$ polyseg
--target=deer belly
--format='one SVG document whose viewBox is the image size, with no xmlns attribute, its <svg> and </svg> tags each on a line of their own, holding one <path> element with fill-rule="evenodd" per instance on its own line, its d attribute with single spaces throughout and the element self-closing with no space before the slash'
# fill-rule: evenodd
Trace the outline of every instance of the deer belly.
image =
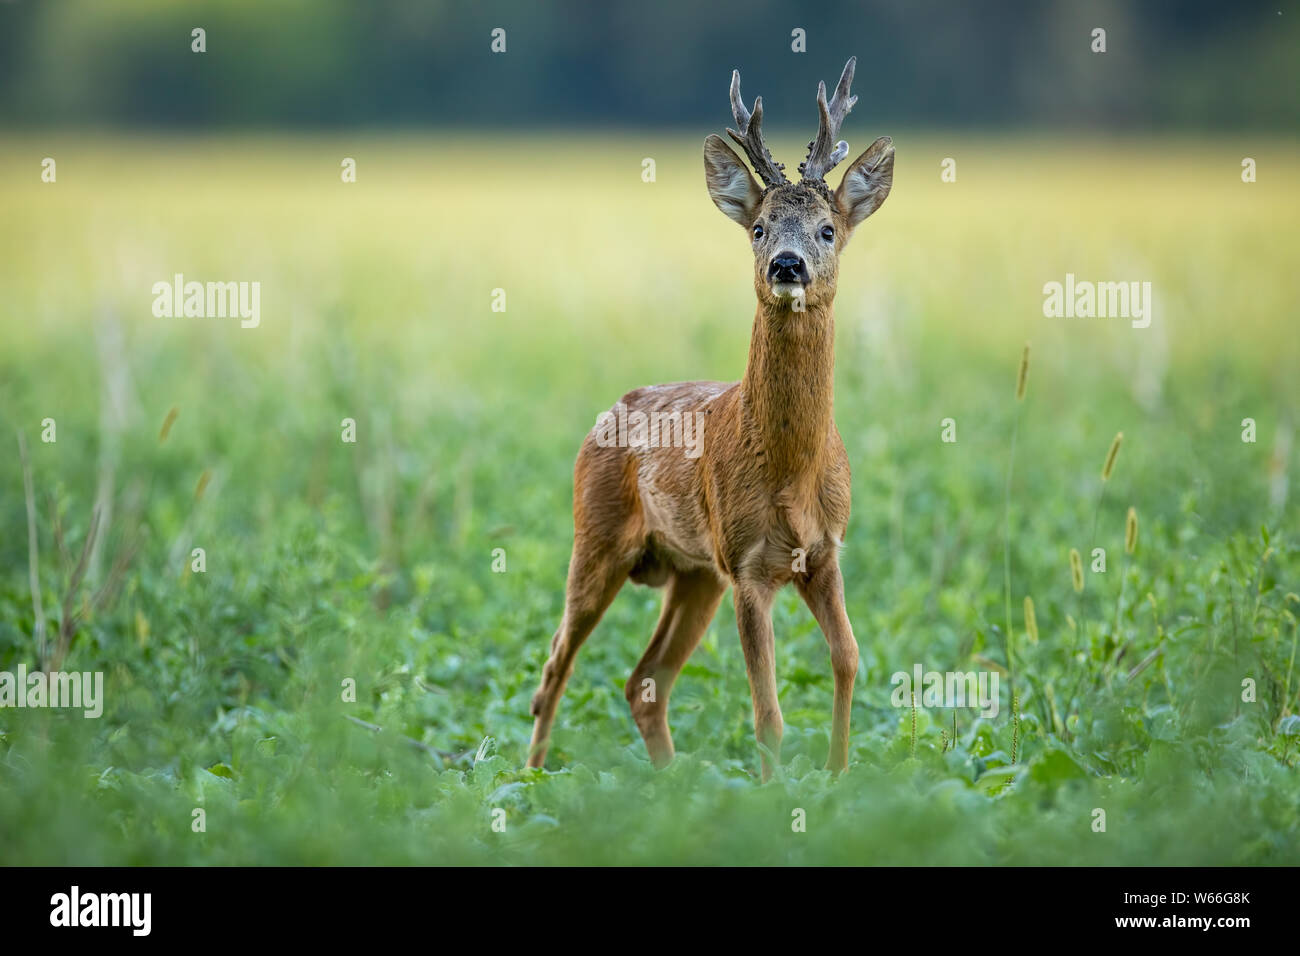
<svg viewBox="0 0 1300 956">
<path fill-rule="evenodd" d="M 684 568 L 705 565 L 714 566 L 713 550 L 705 516 L 692 497 L 669 493 L 655 487 L 652 482 L 641 482 L 640 495 L 647 536 L 655 542 L 657 549 L 676 565 Z"/>
</svg>

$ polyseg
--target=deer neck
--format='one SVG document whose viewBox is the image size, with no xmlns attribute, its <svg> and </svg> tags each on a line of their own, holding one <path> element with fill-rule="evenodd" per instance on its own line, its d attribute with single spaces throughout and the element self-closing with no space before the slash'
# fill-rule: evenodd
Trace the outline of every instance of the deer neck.
<svg viewBox="0 0 1300 956">
<path fill-rule="evenodd" d="M 803 474 L 819 472 L 824 463 L 828 435 L 833 428 L 834 324 L 830 303 L 799 312 L 774 304 L 760 303 L 755 318 L 747 367 L 741 385 L 747 427 L 755 429 L 765 464 L 773 478 L 783 484 Z"/>
</svg>

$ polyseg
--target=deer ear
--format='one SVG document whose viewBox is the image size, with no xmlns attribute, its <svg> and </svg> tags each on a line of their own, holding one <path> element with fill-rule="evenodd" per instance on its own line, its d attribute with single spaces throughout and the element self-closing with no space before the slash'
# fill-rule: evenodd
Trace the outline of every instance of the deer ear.
<svg viewBox="0 0 1300 956">
<path fill-rule="evenodd" d="M 761 200 L 762 192 L 743 162 L 717 135 L 709 135 L 704 142 L 704 156 L 706 181 L 709 193 L 715 204 L 727 216 L 747 229 L 753 223 Z"/>
<path fill-rule="evenodd" d="M 884 202 L 892 187 L 894 157 L 895 153 L 891 138 L 887 136 L 878 139 L 850 165 L 835 193 L 837 209 L 845 219 L 850 229 L 854 228 L 869 216 Z"/>
</svg>

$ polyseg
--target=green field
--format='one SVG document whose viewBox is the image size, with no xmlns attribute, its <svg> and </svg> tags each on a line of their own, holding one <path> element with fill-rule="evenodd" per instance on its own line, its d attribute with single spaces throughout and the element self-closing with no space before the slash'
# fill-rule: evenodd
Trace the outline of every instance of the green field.
<svg viewBox="0 0 1300 956">
<path fill-rule="evenodd" d="M 698 131 L 690 137 L 592 135 L 497 139 L 440 136 L 166 139 L 17 135 L 0 142 L 0 672 L 37 666 L 24 483 L 16 432 L 25 435 L 32 479 L 43 613 L 52 642 L 74 615 L 65 670 L 104 672 L 105 710 L 98 720 L 55 709 L 0 709 L 0 864 L 535 863 L 1300 864 L 1298 451 L 1290 451 L 1300 409 L 1295 293 L 1300 171 L 1295 141 L 978 138 L 887 130 L 898 146 L 893 194 L 844 252 L 838 294 L 836 419 L 853 467 L 854 514 L 842 559 L 850 614 L 862 649 L 848 773 L 826 774 L 832 680 L 824 638 L 792 589 L 776 601 L 777 670 L 786 728 L 781 773 L 760 786 L 745 672 L 729 598 L 675 688 L 669 717 L 680 756 L 666 772 L 651 770 L 621 690 L 658 617 L 658 592 L 628 586 L 585 646 L 561 706 L 546 772 L 524 772 L 531 698 L 560 612 L 570 543 L 573 455 L 598 414 L 639 384 L 741 376 L 754 310 L 747 239 L 707 198 Z M 1120 318 L 1044 318 L 1042 286 L 1066 277 L 1152 282 L 1156 318 L 1143 330 Z M 181 272 L 187 280 L 261 282 L 260 326 L 219 318 L 155 318 L 152 286 Z M 892 673 L 934 670 L 1000 672 L 1001 714 L 891 705 Z M 71 587 L 98 501 L 102 528 L 81 580 Z M 1027 396 L 1015 401 L 1017 366 L 1026 340 L 1032 347 Z M 1009 524 L 1011 634 L 1006 634 L 1003 539 Z M 1119 431 L 1124 440 L 1103 496 L 1102 461 Z M 1083 552 L 1085 588 L 1072 587 L 1069 549 Z M 1125 514 L 1138 513 L 1138 547 L 1125 555 Z M 1024 597 L 1036 604 L 1037 642 L 1025 630 Z M 340 183 L 341 158 L 357 159 L 357 183 Z M 1258 183 L 1241 182 L 1241 157 L 1257 159 Z M 957 159 L 957 182 L 940 182 L 942 158 Z M 39 181 L 45 156 L 57 159 L 57 183 Z M 1106 549 L 1106 572 L 1091 571 L 1093 548 Z M 656 181 L 642 182 L 642 158 L 656 159 Z"/>
</svg>

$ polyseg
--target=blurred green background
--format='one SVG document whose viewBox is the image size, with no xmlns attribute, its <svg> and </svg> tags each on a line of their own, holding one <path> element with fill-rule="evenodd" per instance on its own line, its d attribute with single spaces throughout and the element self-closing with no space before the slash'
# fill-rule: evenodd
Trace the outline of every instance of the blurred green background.
<svg viewBox="0 0 1300 956">
<path fill-rule="evenodd" d="M 1300 862 L 1295 510 L 1297 158 L 1294 12 L 1277 6 L 1151 5 L 826 5 L 802 14 L 780 6 L 512 4 L 120 4 L 0 2 L 0 425 L 0 670 L 37 666 L 20 431 L 32 478 L 42 613 L 52 634 L 69 620 L 67 668 L 105 672 L 107 699 L 99 721 L 53 710 L 0 709 L 0 863 L 1290 863 Z M 759 787 L 744 666 L 728 600 L 681 677 L 669 712 L 680 759 L 663 774 L 650 770 L 621 690 L 657 619 L 658 593 L 629 586 L 584 648 L 563 702 L 547 772 L 523 772 L 531 699 L 559 613 L 571 532 L 572 456 L 598 413 L 636 385 L 742 374 L 754 305 L 748 243 L 706 197 L 699 144 L 731 121 L 725 91 L 732 66 L 765 101 L 774 153 L 793 170 L 815 128 L 815 81 L 833 81 L 848 54 L 857 54 L 859 103 L 843 131 L 856 150 L 889 133 L 898 147 L 894 192 L 843 253 L 838 301 L 836 418 L 853 466 L 854 513 L 843 558 L 850 615 L 862 647 L 848 774 L 834 782 L 824 772 L 832 684 L 824 640 L 793 592 L 775 610 L 786 764 L 775 783 Z M 919 662 L 929 670 L 1006 670 L 1000 716 L 892 706 L 890 676 Z M 1042 286 L 1065 277 L 1152 282 L 1156 320 L 1044 318 Z M 261 322 L 154 317 L 152 286 L 173 277 L 261 283 Z M 1097 547 L 1109 562 L 1074 592 L 1067 554 Z M 1032 347 L 1027 399 L 1015 402 L 1016 368 L 1026 340 Z M 1099 470 L 1117 431 L 1126 437 L 1104 495 Z M 1003 541 L 1009 528 L 1012 622 L 1004 610 Z M 1139 547 L 1124 555 L 1124 517 L 1139 514 Z M 1108 29 L 1108 53 L 1088 52 L 1092 26 Z M 208 53 L 188 51 L 194 25 L 206 26 Z M 807 29 L 808 54 L 789 52 L 792 28 Z M 507 54 L 487 49 L 495 26 L 507 29 Z M 1037 637 L 1024 626 L 1024 597 L 1036 602 Z M 793 809 L 808 810 L 807 833 L 791 832 Z M 340 441 L 342 419 L 356 419 L 357 443 Z M 340 181 L 343 158 L 356 159 L 357 182 Z M 1242 158 L 1255 159 L 1259 181 L 1242 182 Z M 959 441 L 939 441 L 950 416 Z"/>
</svg>

